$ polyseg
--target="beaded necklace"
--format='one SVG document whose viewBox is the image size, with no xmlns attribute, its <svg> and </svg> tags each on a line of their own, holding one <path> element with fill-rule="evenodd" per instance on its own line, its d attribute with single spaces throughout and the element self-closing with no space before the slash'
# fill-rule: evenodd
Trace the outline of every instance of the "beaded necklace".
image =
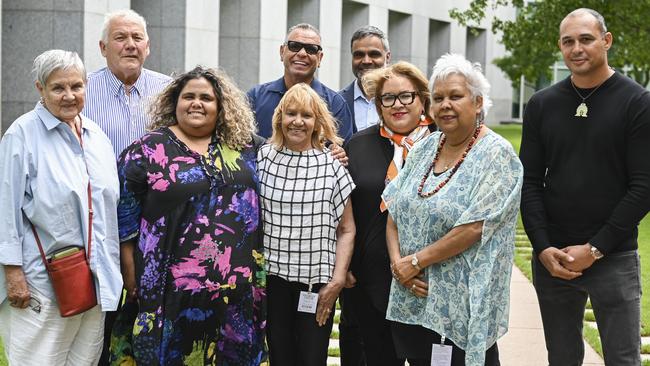
<svg viewBox="0 0 650 366">
<path fill-rule="evenodd" d="M 440 153 L 446 141 L 446 136 L 443 135 L 440 142 L 433 160 L 423 178 L 418 188 L 418 195 L 423 198 L 431 197 L 444 187 L 450 180 L 464 161 L 469 152 L 475 143 L 481 130 L 483 125 L 481 124 L 476 128 L 468 145 L 458 162 L 453 167 L 450 173 L 446 179 L 440 183 L 438 185 L 435 189 L 429 192 L 422 192 L 426 181 L 430 175 L 439 159 Z"/>
</svg>

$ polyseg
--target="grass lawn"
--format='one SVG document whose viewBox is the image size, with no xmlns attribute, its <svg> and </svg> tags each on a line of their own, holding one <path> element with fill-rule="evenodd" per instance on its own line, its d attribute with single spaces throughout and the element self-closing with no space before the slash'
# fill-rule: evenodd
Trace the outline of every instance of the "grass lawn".
<svg viewBox="0 0 650 366">
<path fill-rule="evenodd" d="M 8 364 L 7 360 L 6 360 L 4 351 L 3 344 L 2 340 L 0 338 L 0 366 L 7 366 Z"/>
<path fill-rule="evenodd" d="M 650 295 L 650 255 L 650 214 L 640 222 L 639 228 L 639 253 L 641 260 L 641 270 L 642 292 L 647 295 L 641 297 L 641 333 L 645 336 L 650 336 Z M 511 142 L 518 153 L 521 140 L 521 125 L 503 125 L 490 127 L 495 131 Z M 518 249 L 515 258 L 515 263 L 529 279 L 531 278 L 530 261 L 530 251 Z M 590 344 L 602 355 L 602 350 L 596 329 L 585 327 L 585 337 Z M 522 226 L 520 219 L 518 233 L 523 234 Z M 586 318 L 588 318 L 592 315 L 588 312 Z M 650 362 L 644 362 L 644 365 L 650 365 Z M 523 244 L 517 244 L 518 248 L 523 246 Z M 530 247 L 530 242 L 526 244 Z"/>
</svg>

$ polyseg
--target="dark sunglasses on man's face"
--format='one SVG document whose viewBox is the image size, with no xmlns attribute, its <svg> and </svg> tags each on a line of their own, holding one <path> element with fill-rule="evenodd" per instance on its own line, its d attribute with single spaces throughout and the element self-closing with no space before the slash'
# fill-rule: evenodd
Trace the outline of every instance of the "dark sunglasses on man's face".
<svg viewBox="0 0 650 366">
<path fill-rule="evenodd" d="M 295 52 L 300 52 L 300 50 L 304 48 L 307 54 L 314 55 L 318 53 L 318 52 L 322 50 L 322 48 L 320 45 L 304 43 L 299 42 L 295 41 L 287 41 L 287 47 L 290 51 Z"/>
</svg>

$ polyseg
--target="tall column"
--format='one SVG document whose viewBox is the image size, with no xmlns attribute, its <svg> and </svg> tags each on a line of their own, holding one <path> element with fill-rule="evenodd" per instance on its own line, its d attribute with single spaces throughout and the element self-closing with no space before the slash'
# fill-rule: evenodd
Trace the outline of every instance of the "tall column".
<svg viewBox="0 0 650 366">
<path fill-rule="evenodd" d="M 429 73 L 427 69 L 428 67 L 428 53 L 429 21 L 428 17 L 416 14 L 411 15 L 412 19 L 411 44 L 411 51 L 410 49 L 411 58 L 410 62 L 417 66 L 427 77 Z"/>
<path fill-rule="evenodd" d="M 219 17 L 219 66 L 225 70 L 237 83 L 241 89 L 245 91 L 259 82 L 258 71 L 261 65 L 271 61 L 264 59 L 264 55 L 271 55 L 262 51 L 260 45 L 261 36 L 267 34 L 261 30 L 261 17 L 266 16 L 262 8 L 272 1 L 265 0 L 222 0 L 220 4 Z M 278 21 L 277 17 L 271 21 Z"/>
<path fill-rule="evenodd" d="M 280 47 L 283 42 L 287 28 L 287 13 L 288 5 L 287 0 L 264 0 L 260 2 L 260 9 L 259 48 L 260 52 L 259 57 L 259 70 L 258 83 L 267 82 L 278 78 L 283 75 L 284 69 L 279 52 Z"/>
<path fill-rule="evenodd" d="M 186 7 L 185 28 L 186 26 L 185 41 L 185 71 L 190 70 L 196 66 L 201 65 L 207 67 L 215 67 L 219 66 L 219 52 L 221 44 L 219 35 L 220 19 L 220 3 L 229 2 L 233 0 L 191 0 Z"/>
<path fill-rule="evenodd" d="M 338 90 L 340 81 L 341 53 L 341 39 L 342 5 L 341 0 L 328 0 L 319 2 L 320 12 L 319 23 L 323 26 L 318 26 L 321 34 L 321 39 L 324 55 L 317 76 L 320 81 L 333 90 Z"/>
<path fill-rule="evenodd" d="M 146 62 L 145 67 L 168 75 L 174 72 L 179 73 L 185 71 L 186 8 L 186 6 L 192 6 L 193 1 L 181 0 L 161 0 L 157 1 L 141 0 L 131 0 L 131 8 L 143 16 L 147 20 L 151 52 Z"/>
<path fill-rule="evenodd" d="M 2 7 L 2 80 L 2 127 L 3 131 L 19 116 L 32 109 L 38 100 L 39 96 L 34 85 L 34 78 L 31 70 L 33 61 L 36 56 L 47 50 L 57 48 L 76 52 L 83 56 L 84 34 L 83 24 L 84 10 L 83 0 L 42 0 L 38 1 L 12 0 L 2 0 Z"/>
</svg>

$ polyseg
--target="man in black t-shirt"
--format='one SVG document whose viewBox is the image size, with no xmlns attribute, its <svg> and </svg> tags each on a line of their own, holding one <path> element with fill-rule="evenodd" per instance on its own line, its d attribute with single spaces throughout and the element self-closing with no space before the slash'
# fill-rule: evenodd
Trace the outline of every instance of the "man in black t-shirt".
<svg viewBox="0 0 650 366">
<path fill-rule="evenodd" d="M 637 250 L 638 223 L 647 214 L 650 203 L 650 92 L 608 66 L 607 52 L 613 43 L 613 35 L 607 31 L 603 17 L 594 10 L 581 8 L 569 13 L 561 23 L 559 45 L 565 62 L 571 73 L 570 77 L 533 95 L 526 108 L 520 156 L 524 167 L 524 181 L 521 206 L 524 226 L 536 252 L 532 261 L 534 282 L 540 305 L 550 365 L 581 365 L 583 359 L 582 322 L 587 296 L 591 302 L 600 334 L 606 365 L 640 365 L 640 271 Z"/>
</svg>

